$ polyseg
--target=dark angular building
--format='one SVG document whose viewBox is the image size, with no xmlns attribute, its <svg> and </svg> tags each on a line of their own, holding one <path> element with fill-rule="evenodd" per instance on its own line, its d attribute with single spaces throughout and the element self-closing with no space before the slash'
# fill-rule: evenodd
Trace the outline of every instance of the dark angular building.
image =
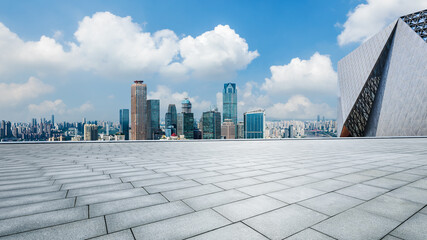
<svg viewBox="0 0 427 240">
<path fill-rule="evenodd" d="M 186 139 L 194 139 L 194 115 L 191 111 L 191 102 L 187 98 L 182 101 L 182 112 L 177 115 L 177 135 L 179 136 L 183 135 Z"/>
<path fill-rule="evenodd" d="M 237 125 L 237 90 L 236 85 L 237 84 L 229 82 L 231 83 L 226 83 L 224 84 L 223 93 L 223 121 L 225 121 L 225 119 L 231 119 L 234 124 Z"/>
<path fill-rule="evenodd" d="M 355 50 L 338 62 L 338 76 L 340 95 L 338 106 L 338 135 L 342 137 L 387 136 L 427 136 L 427 25 L 427 10 L 400 17 L 383 30 L 364 43 Z"/>
<path fill-rule="evenodd" d="M 203 112 L 202 121 L 202 133 L 203 139 L 221 139 L 221 113 L 216 110 L 212 110 L 207 112 Z"/>
<path fill-rule="evenodd" d="M 160 100 L 147 100 L 147 139 L 152 140 L 154 140 L 159 139 L 158 135 L 160 128 Z"/>
<path fill-rule="evenodd" d="M 177 126 L 177 112 L 175 104 L 169 104 L 167 113 L 165 115 L 165 127 L 168 128 L 169 126 L 173 126 L 175 129 Z"/>
</svg>

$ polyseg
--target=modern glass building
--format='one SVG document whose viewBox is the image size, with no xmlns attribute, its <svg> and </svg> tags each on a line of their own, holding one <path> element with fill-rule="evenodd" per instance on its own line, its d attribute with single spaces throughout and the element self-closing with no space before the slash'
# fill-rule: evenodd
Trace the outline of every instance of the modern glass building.
<svg viewBox="0 0 427 240">
<path fill-rule="evenodd" d="M 147 139 L 151 140 L 155 140 L 159 139 L 158 132 L 159 134 L 160 126 L 160 100 L 150 99 L 151 100 L 147 100 Z"/>
<path fill-rule="evenodd" d="M 264 138 L 265 128 L 265 111 L 261 109 L 259 110 L 250 111 L 245 113 L 244 114 L 244 134 L 245 138 L 253 139 L 254 138 Z"/>
<path fill-rule="evenodd" d="M 231 83 L 226 83 L 224 84 L 223 93 L 223 121 L 226 119 L 231 119 L 234 124 L 237 125 L 237 92 L 236 85 L 237 84 L 229 82 Z"/>
<path fill-rule="evenodd" d="M 165 115 L 165 127 L 168 128 L 170 126 L 174 126 L 175 129 L 177 126 L 177 112 L 175 104 L 169 104 L 167 113 Z"/>
<path fill-rule="evenodd" d="M 427 14 L 427 10 L 418 12 L 401 17 L 339 61 L 338 66 L 338 78 L 340 93 L 340 98 L 338 102 L 338 113 L 337 117 L 338 127 L 338 135 L 342 137 L 387 136 L 416 136 L 427 135 L 427 126 L 426 122 L 427 112 Z"/>
<path fill-rule="evenodd" d="M 203 112 L 202 119 L 202 133 L 203 139 L 220 139 L 221 137 L 221 113 L 215 110 L 212 110 L 207 112 Z"/>
<path fill-rule="evenodd" d="M 194 115 L 191 111 L 191 103 L 188 98 L 187 98 L 182 101 L 182 112 L 177 115 L 177 133 L 178 137 L 183 135 L 186 139 L 194 139 Z"/>
<path fill-rule="evenodd" d="M 125 140 L 129 140 L 129 109 L 120 109 L 120 114 L 119 118 L 120 122 L 120 132 L 125 135 Z"/>
</svg>

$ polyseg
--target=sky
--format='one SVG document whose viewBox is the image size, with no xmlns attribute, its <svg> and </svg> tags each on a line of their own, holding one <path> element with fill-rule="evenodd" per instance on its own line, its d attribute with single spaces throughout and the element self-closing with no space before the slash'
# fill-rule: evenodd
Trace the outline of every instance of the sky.
<svg viewBox="0 0 427 240">
<path fill-rule="evenodd" d="M 181 100 L 188 97 L 192 103 L 196 119 L 216 105 L 222 111 L 222 89 L 225 82 L 235 82 L 238 87 L 238 115 L 240 119 L 245 111 L 260 108 L 265 109 L 267 119 L 314 119 L 319 115 L 329 119 L 335 119 L 338 94 L 337 73 L 338 61 L 400 16 L 427 8 L 427 0 L 337 0 L 323 1 L 313 0 L 283 1 L 240 0 L 226 1 L 189 0 L 151 1 L 132 0 L 122 1 L 100 0 L 82 1 L 16 0 L 0 0 L 0 119 L 26 123 L 32 118 L 49 117 L 54 113 L 56 121 L 80 121 L 84 116 L 89 120 L 104 120 L 117 122 L 120 108 L 130 108 L 130 87 L 134 80 L 143 80 L 147 85 L 149 99 L 160 99 L 162 119 L 169 103 L 174 103 L 181 112 Z"/>
</svg>

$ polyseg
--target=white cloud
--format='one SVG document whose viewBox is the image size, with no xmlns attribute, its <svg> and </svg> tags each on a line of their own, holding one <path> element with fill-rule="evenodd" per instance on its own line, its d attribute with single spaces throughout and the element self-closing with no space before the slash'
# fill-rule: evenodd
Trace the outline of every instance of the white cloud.
<svg viewBox="0 0 427 240">
<path fill-rule="evenodd" d="M 68 108 L 66 104 L 60 99 L 59 99 L 52 101 L 46 100 L 37 105 L 38 104 L 32 104 L 28 105 L 28 108 L 29 112 L 33 114 L 33 115 L 40 116 L 48 114 L 63 115 L 73 116 L 73 115 L 90 111 L 94 109 L 93 105 L 89 102 L 87 102 L 76 108 Z"/>
<path fill-rule="evenodd" d="M 123 17 L 117 16 L 109 12 L 99 12 L 85 18 L 79 22 L 78 28 L 74 34 L 76 42 L 66 43 L 70 51 L 65 51 L 63 45 L 55 40 L 62 38 L 63 32 L 56 31 L 53 38 L 43 36 L 37 41 L 24 41 L 0 22 L 0 77 L 6 73 L 12 74 L 24 71 L 34 74 L 48 74 L 54 71 L 58 72 L 75 70 L 76 71 L 86 70 L 105 76 L 116 77 L 125 74 L 132 74 L 145 77 L 155 74 L 160 74 L 171 79 L 186 79 L 192 76 L 201 79 L 225 77 L 233 76 L 236 71 L 243 69 L 255 58 L 259 55 L 256 51 L 249 51 L 247 42 L 227 25 L 219 25 L 212 30 L 195 37 L 188 36 L 180 40 L 172 30 L 165 29 L 152 33 L 144 32 L 141 25 L 133 22 L 131 16 Z"/>
<path fill-rule="evenodd" d="M 16 106 L 17 105 L 28 100 L 34 99 L 51 92 L 55 89 L 49 85 L 44 83 L 40 80 L 34 77 L 30 77 L 26 83 L 18 84 L 20 83 L 0 83 L 0 107 Z"/>
<path fill-rule="evenodd" d="M 266 115 L 268 118 L 279 119 L 310 119 L 314 118 L 318 115 L 324 116 L 328 118 L 336 118 L 336 111 L 328 105 L 324 103 L 319 104 L 313 103 L 306 97 L 301 95 L 295 95 L 290 98 L 286 103 L 277 103 L 270 107 L 266 109 Z"/>
<path fill-rule="evenodd" d="M 341 46 L 351 43 L 359 43 L 367 40 L 380 31 L 394 20 L 403 15 L 422 10 L 427 8 L 427 1 L 423 0 L 367 0 L 367 2 L 359 5 L 347 14 L 348 17 L 346 21 L 343 25 L 343 30 L 338 37 L 338 44 Z"/>
<path fill-rule="evenodd" d="M 172 90 L 166 86 L 162 85 L 158 85 L 156 91 L 149 91 L 148 94 L 147 99 L 159 99 L 160 101 L 161 113 L 163 114 L 167 112 L 167 108 L 169 104 L 176 104 L 177 112 L 181 112 L 181 103 L 184 98 L 188 98 L 192 104 L 192 112 L 193 112 L 199 115 L 204 111 L 208 111 L 212 105 L 210 101 L 202 100 L 197 96 L 193 97 L 189 96 L 188 92 L 172 92 Z M 163 117 L 165 116 L 160 116 Z"/>
<path fill-rule="evenodd" d="M 290 63 L 282 66 L 271 66 L 270 69 L 272 75 L 271 78 L 266 78 L 261 88 L 271 94 L 279 95 L 288 94 L 303 94 L 309 92 L 319 94 L 336 94 L 337 90 L 337 73 L 334 71 L 330 57 L 327 55 L 322 55 L 317 52 L 311 56 L 309 60 L 302 60 L 299 58 L 293 58 Z"/>
<path fill-rule="evenodd" d="M 192 70 L 195 77 L 198 78 L 209 78 L 228 77 L 237 70 L 243 69 L 254 59 L 259 56 L 258 51 L 249 51 L 247 42 L 242 38 L 232 29 L 227 25 L 217 25 L 213 31 L 206 32 L 195 38 L 188 36 L 180 41 L 180 54 L 184 60 L 182 61 L 183 66 Z"/>
</svg>

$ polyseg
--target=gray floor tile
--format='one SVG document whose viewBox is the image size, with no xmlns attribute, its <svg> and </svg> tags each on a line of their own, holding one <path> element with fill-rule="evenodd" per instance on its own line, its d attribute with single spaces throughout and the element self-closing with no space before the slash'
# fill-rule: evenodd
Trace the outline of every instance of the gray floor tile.
<svg viewBox="0 0 427 240">
<path fill-rule="evenodd" d="M 384 195 L 382 195 L 363 204 L 357 207 L 358 209 L 370 212 L 371 213 L 383 216 L 392 219 L 399 221 L 404 221 L 423 207 L 423 204 L 413 202 L 397 198 L 391 197 Z"/>
<path fill-rule="evenodd" d="M 188 239 L 195 240 L 219 240 L 217 239 L 226 240 L 248 240 L 246 239 L 255 240 L 267 240 L 267 238 L 263 236 L 249 227 L 244 224 L 240 222 L 234 224 L 223 227 L 194 237 Z"/>
<path fill-rule="evenodd" d="M 168 202 L 162 195 L 158 194 L 153 194 L 151 195 L 146 195 L 137 197 L 133 197 L 119 200 L 112 201 L 100 203 L 89 205 L 89 215 L 92 219 L 92 217 L 100 216 L 109 214 L 121 212 L 134 209 L 141 208 L 153 205 L 160 204 Z"/>
<path fill-rule="evenodd" d="M 249 195 L 243 193 L 236 190 L 227 190 L 229 191 L 224 191 L 205 195 L 182 200 L 192 208 L 197 211 L 208 208 L 210 208 L 236 201 L 244 199 L 250 197 Z"/>
<path fill-rule="evenodd" d="M 401 225 L 390 234 L 392 235 L 403 239 L 420 240 L 425 240 L 427 235 L 427 215 L 423 214 L 416 214 L 413 216 Z"/>
<path fill-rule="evenodd" d="M 301 201 L 320 195 L 324 194 L 325 192 L 311 188 L 300 186 L 301 187 L 297 187 L 283 190 L 268 194 L 267 195 L 287 203 L 293 203 Z"/>
<path fill-rule="evenodd" d="M 162 195 L 166 197 L 169 201 L 174 201 L 188 198 L 207 194 L 215 192 L 223 191 L 222 189 L 213 185 L 208 184 L 208 185 L 195 186 L 193 187 L 186 188 L 175 190 L 164 192 L 162 192 Z"/>
<path fill-rule="evenodd" d="M 134 240 L 134 238 L 132 232 L 128 229 L 129 230 L 125 230 L 109 234 L 100 236 L 101 237 L 91 238 L 91 240 Z"/>
<path fill-rule="evenodd" d="M 0 239 L 5 240 L 29 240 L 38 239 L 61 240 L 86 239 L 106 234 L 105 222 L 103 217 L 98 217 L 100 218 L 96 218 L 60 225 L 56 226 L 27 232 L 8 236 Z"/>
<path fill-rule="evenodd" d="M 226 190 L 233 189 L 246 186 L 258 184 L 263 182 L 260 181 L 252 178 L 243 178 L 241 179 L 233 180 L 216 183 L 214 184 L 217 186 L 221 188 Z"/>
<path fill-rule="evenodd" d="M 193 212 L 193 210 L 183 203 L 178 201 L 178 202 L 167 203 L 158 205 L 151 206 L 118 213 L 113 214 L 105 216 L 108 229 L 109 232 L 113 232 L 122 230 L 141 225 L 146 224 L 157 221 Z"/>
<path fill-rule="evenodd" d="M 331 179 L 327 179 L 322 181 L 311 183 L 304 186 L 307 187 L 319 190 L 326 192 L 330 192 L 333 191 L 352 185 L 352 183 L 348 183 L 348 182 Z"/>
<path fill-rule="evenodd" d="M 133 228 L 134 236 L 135 234 L 136 239 L 182 239 L 190 237 L 199 234 L 221 227 L 230 223 L 229 221 L 217 213 L 209 209 L 165 220 L 153 223 L 138 227 Z"/>
<path fill-rule="evenodd" d="M 145 195 L 148 193 L 143 189 L 141 188 L 135 188 L 133 189 L 129 189 L 116 191 L 101 193 L 89 195 L 82 196 L 78 196 L 76 202 L 76 206 L 88 205 L 91 204 L 110 201 L 127 198 Z"/>
<path fill-rule="evenodd" d="M 335 215 L 339 213 L 354 207 L 355 206 L 364 202 L 364 201 L 358 199 L 343 195 L 332 192 L 327 194 L 326 194 L 309 199 L 298 203 L 298 204 L 317 211 L 330 216 Z"/>
<path fill-rule="evenodd" d="M 323 220 L 327 217 L 324 215 L 308 209 L 297 205 L 290 205 L 255 217 L 246 220 L 243 222 L 269 238 L 274 240 L 286 238 Z"/>
<path fill-rule="evenodd" d="M 74 207 L 75 199 L 71 198 L 66 199 L 61 199 L 41 202 L 23 205 L 15 206 L 10 207 L 0 208 L 0 219 L 4 219 L 9 218 L 33 214 L 45 212 L 62 209 Z"/>
<path fill-rule="evenodd" d="M 388 178 L 382 177 L 384 178 L 378 178 L 364 182 L 363 184 L 373 186 L 379 187 L 387 189 L 394 189 L 402 186 L 408 184 L 408 182 L 394 179 Z"/>
<path fill-rule="evenodd" d="M 248 194 L 252 196 L 256 196 L 273 192 L 289 188 L 288 186 L 274 182 L 266 182 L 268 183 L 263 183 L 245 187 L 240 188 L 236 189 L 244 193 Z"/>
<path fill-rule="evenodd" d="M 36 194 L 21 196 L 8 198 L 4 198 L 0 200 L 0 208 L 14 206 L 26 204 L 34 203 L 52 200 L 65 198 L 67 192 L 65 191 L 56 191 L 58 192 L 53 192 Z"/>
<path fill-rule="evenodd" d="M 369 200 L 373 198 L 383 194 L 389 191 L 385 189 L 361 184 L 357 184 L 352 186 L 338 190 L 335 192 L 345 195 L 353 197 L 364 200 Z"/>
<path fill-rule="evenodd" d="M 155 193 L 180 189 L 196 186 L 199 186 L 200 184 L 192 180 L 184 180 L 182 181 L 175 182 L 171 183 L 168 183 L 156 185 L 149 186 L 145 187 L 145 190 L 150 193 Z"/>
<path fill-rule="evenodd" d="M 285 239 L 288 240 L 332 240 L 334 239 L 324 234 L 309 228 L 306 229 L 287 238 Z"/>
<path fill-rule="evenodd" d="M 319 181 L 319 179 L 311 177 L 303 176 L 299 176 L 297 177 L 288 178 L 281 180 L 277 181 L 277 182 L 288 186 L 293 187 L 304 185 L 310 183 Z"/>
<path fill-rule="evenodd" d="M 400 224 L 400 222 L 393 220 L 380 216 L 363 211 L 355 209 L 351 209 L 347 211 L 337 215 L 322 222 L 312 227 L 313 228 L 319 231 L 335 238 L 344 240 L 351 239 L 364 239 L 368 240 L 372 239 L 380 239 Z"/>
<path fill-rule="evenodd" d="M 427 204 L 427 190 L 419 188 L 407 187 L 401 187 L 386 194 L 393 197 L 394 197 L 408 200 L 424 204 Z"/>
<path fill-rule="evenodd" d="M 81 220 L 88 218 L 88 207 L 80 207 L 78 208 L 72 208 L 61 210 L 24 216 L 0 220 L 0 236 L 13 234 L 27 231 L 61 224 Z"/>
<path fill-rule="evenodd" d="M 174 176 L 175 177 L 163 177 L 151 179 L 147 179 L 139 181 L 133 181 L 131 182 L 134 187 L 144 187 L 148 186 L 161 184 L 175 182 L 182 181 L 182 179 L 178 177 Z"/>
<path fill-rule="evenodd" d="M 129 189 L 133 188 L 133 186 L 129 183 L 117 183 L 119 184 L 114 184 L 98 186 L 83 188 L 74 189 L 68 190 L 68 191 L 67 197 L 74 197 L 78 196 L 94 194 L 108 192 L 120 190 Z"/>
<path fill-rule="evenodd" d="M 275 199 L 271 198 L 267 196 L 262 195 L 260 196 L 251 198 L 231 203 L 217 207 L 213 208 L 213 209 L 233 222 L 240 221 L 247 218 L 269 211 L 285 206 L 286 204 Z"/>
</svg>

